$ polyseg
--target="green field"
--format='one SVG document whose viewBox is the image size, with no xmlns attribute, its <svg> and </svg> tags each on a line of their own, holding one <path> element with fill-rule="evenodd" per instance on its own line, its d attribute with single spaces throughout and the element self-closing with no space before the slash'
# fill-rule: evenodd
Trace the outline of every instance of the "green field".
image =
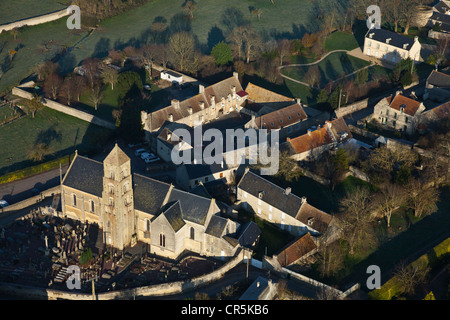
<svg viewBox="0 0 450 320">
<path fill-rule="evenodd" d="M 349 51 L 354 49 L 358 47 L 359 46 L 358 42 L 353 34 L 344 32 L 333 32 L 326 40 L 324 46 L 325 50 L 328 52 L 335 50 L 347 50 Z"/>
<path fill-rule="evenodd" d="M 61 10 L 69 5 L 71 1 L 69 0 L 20 0 L 8 1 L 0 1 L 0 24 L 5 24 L 13 22 L 20 20 L 29 18 Z"/>
<path fill-rule="evenodd" d="M 46 143 L 49 145 L 51 154 L 45 160 L 49 160 L 69 154 L 73 153 L 77 148 L 81 154 L 89 153 L 92 150 L 98 148 L 110 134 L 110 131 L 81 120 L 47 108 L 45 108 L 37 112 L 34 119 L 29 115 L 6 125 L 0 127 L 0 168 L 0 175 L 36 164 L 28 158 L 28 153 L 33 146 L 39 143 Z"/>
<path fill-rule="evenodd" d="M 369 65 L 370 63 L 364 60 L 359 59 L 342 52 L 337 52 L 331 54 L 326 58 L 317 64 L 318 65 L 321 76 L 319 83 L 319 87 L 323 87 L 330 81 L 335 80 L 344 76 L 350 74 L 359 69 Z M 295 67 L 283 68 L 282 73 L 292 78 L 300 80 L 304 79 L 305 75 L 311 67 L 309 65 L 304 67 Z"/>
</svg>

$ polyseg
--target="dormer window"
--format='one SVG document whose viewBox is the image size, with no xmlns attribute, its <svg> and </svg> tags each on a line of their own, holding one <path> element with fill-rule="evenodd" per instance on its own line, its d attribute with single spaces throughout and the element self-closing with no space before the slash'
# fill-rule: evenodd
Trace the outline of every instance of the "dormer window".
<svg viewBox="0 0 450 320">
<path fill-rule="evenodd" d="M 308 218 L 308 225 L 311 226 L 312 226 L 314 222 L 314 218 L 313 217 L 309 217 L 311 218 Z"/>
<path fill-rule="evenodd" d="M 262 191 L 258 193 L 259 200 L 260 199 L 262 199 L 264 192 Z"/>
</svg>

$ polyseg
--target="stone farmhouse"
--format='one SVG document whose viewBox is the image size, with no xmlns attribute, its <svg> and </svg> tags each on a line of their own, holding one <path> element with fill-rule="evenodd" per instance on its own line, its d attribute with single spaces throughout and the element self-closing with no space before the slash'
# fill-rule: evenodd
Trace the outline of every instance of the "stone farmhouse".
<svg viewBox="0 0 450 320">
<path fill-rule="evenodd" d="M 142 112 L 141 117 L 146 133 L 146 138 L 150 141 L 150 134 L 158 131 L 166 121 L 185 124 L 191 127 L 200 123 L 204 124 L 219 118 L 233 111 L 240 111 L 246 99 L 246 95 L 242 88 L 238 78 L 238 74 L 234 72 L 234 76 L 207 87 L 199 85 L 199 93 L 192 97 L 182 101 L 174 99 L 171 101 L 171 105 L 150 113 Z"/>
<path fill-rule="evenodd" d="M 281 146 L 281 150 L 286 152 L 294 159 L 298 161 L 315 159 L 326 150 L 329 150 L 342 144 L 351 142 L 354 140 L 350 130 L 343 118 L 339 118 L 332 121 L 326 121 L 322 127 L 318 127 L 316 130 L 308 130 L 306 134 L 293 138 L 287 138 L 287 141 Z"/>
<path fill-rule="evenodd" d="M 420 121 L 420 116 L 423 111 L 425 111 L 425 107 L 423 103 L 407 97 L 397 92 L 395 95 L 382 99 L 379 103 L 375 105 L 372 119 L 391 129 L 409 134 L 413 134 L 417 128 Z"/>
<path fill-rule="evenodd" d="M 149 252 L 162 256 L 175 259 L 185 250 L 212 257 L 223 258 L 234 256 L 239 246 L 239 238 L 243 236 L 239 224 L 218 215 L 220 211 L 214 199 L 210 199 L 179 190 L 168 184 L 131 172 L 130 158 L 116 145 L 102 163 L 91 159 L 76 155 L 61 183 L 61 202 L 63 214 L 69 218 L 98 225 L 101 232 L 103 245 L 121 250 L 128 246 L 133 246 L 139 241 L 148 245 Z"/>
<path fill-rule="evenodd" d="M 260 218 L 268 221 L 282 229 L 287 231 L 296 236 L 301 236 L 309 233 L 314 236 L 319 236 L 325 233 L 332 222 L 332 216 L 322 211 L 307 203 L 306 197 L 301 198 L 291 192 L 290 188 L 284 189 L 263 178 L 247 169 L 244 175 L 236 187 L 237 191 L 237 199 L 240 203 L 242 208 L 253 212 Z"/>
<path fill-rule="evenodd" d="M 384 62 L 395 65 L 403 59 L 411 58 L 415 63 L 419 63 L 421 49 L 421 45 L 416 36 L 414 39 L 392 32 L 382 29 L 369 29 L 365 36 L 363 53 L 369 56 L 377 58 Z"/>
</svg>

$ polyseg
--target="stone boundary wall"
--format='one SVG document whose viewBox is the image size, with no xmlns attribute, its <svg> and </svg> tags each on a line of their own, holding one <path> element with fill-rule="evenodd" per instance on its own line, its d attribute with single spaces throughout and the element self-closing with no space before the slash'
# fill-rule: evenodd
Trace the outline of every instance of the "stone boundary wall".
<svg viewBox="0 0 450 320">
<path fill-rule="evenodd" d="M 89 113 L 72 108 L 54 101 L 46 98 L 43 98 L 43 105 L 50 108 L 55 110 L 75 117 L 88 122 L 108 129 L 115 130 L 116 126 L 113 123 L 100 118 Z M 33 98 L 33 95 L 29 92 L 18 87 L 14 87 L 11 94 L 30 100 Z"/>
<path fill-rule="evenodd" d="M 36 25 L 48 22 L 57 20 L 61 18 L 70 14 L 70 12 L 67 12 L 67 8 L 58 11 L 26 19 L 21 20 L 14 22 L 2 25 L 0 25 L 0 34 L 4 31 L 9 31 L 13 29 L 22 27 L 27 25 L 30 26 Z"/>
<path fill-rule="evenodd" d="M 58 184 L 58 186 L 42 191 L 40 194 L 26 199 L 22 201 L 12 204 L 4 208 L 0 209 L 1 214 L 2 212 L 2 217 L 6 217 L 8 213 L 14 213 L 19 210 L 21 210 L 25 208 L 35 204 L 39 202 L 45 198 L 52 195 L 53 194 L 59 194 L 60 192 L 60 187 Z"/>
<path fill-rule="evenodd" d="M 194 278 L 190 280 L 135 288 L 96 294 L 96 299 L 101 300 L 126 299 L 130 299 L 136 296 L 159 296 L 179 294 L 187 290 L 192 290 L 199 286 L 207 284 L 223 277 L 225 273 L 233 268 L 243 261 L 244 257 L 244 250 L 240 250 L 237 255 L 220 268 L 208 274 Z M 92 300 L 92 294 L 76 293 L 28 286 L 10 283 L 0 283 L 0 292 L 29 299 L 43 299 L 54 300 L 58 299 L 77 300 Z"/>
<path fill-rule="evenodd" d="M 367 107 L 368 105 L 368 98 L 363 100 L 362 100 L 352 104 L 345 107 L 341 107 L 340 110 L 336 110 L 335 112 L 337 117 L 339 118 L 363 109 Z"/>
<path fill-rule="evenodd" d="M 431 30 L 429 30 L 428 35 L 429 38 L 438 39 L 450 38 L 450 34 L 449 33 L 439 32 Z"/>
</svg>

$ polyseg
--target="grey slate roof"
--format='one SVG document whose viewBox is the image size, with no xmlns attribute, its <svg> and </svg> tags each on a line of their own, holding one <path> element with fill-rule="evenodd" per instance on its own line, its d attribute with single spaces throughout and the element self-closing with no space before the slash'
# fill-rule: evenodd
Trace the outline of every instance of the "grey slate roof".
<svg viewBox="0 0 450 320">
<path fill-rule="evenodd" d="M 250 171 L 248 171 L 242 178 L 237 187 L 256 197 L 259 197 L 259 193 L 263 192 L 262 200 L 285 213 L 295 218 L 302 204 L 301 198 L 291 193 L 287 195 L 285 193 L 285 189 L 278 186 Z"/>
<path fill-rule="evenodd" d="M 219 164 L 215 164 L 215 163 L 210 165 L 204 164 L 185 164 L 184 166 L 188 175 L 189 179 L 194 179 L 207 176 L 227 170 L 228 170 L 228 167 L 224 161 L 223 165 Z"/>
<path fill-rule="evenodd" d="M 175 202 L 163 213 L 164 215 L 175 232 L 179 231 L 182 227 L 186 224 L 182 217 L 182 211 L 179 200 Z"/>
<path fill-rule="evenodd" d="M 427 84 L 430 84 L 434 86 L 441 87 L 450 87 L 450 75 L 448 75 L 444 73 L 433 70 L 429 76 L 427 80 Z"/>
<path fill-rule="evenodd" d="M 238 231 L 238 240 L 240 245 L 247 248 L 251 248 L 254 242 L 257 240 L 261 233 L 261 231 L 257 225 L 257 224 L 251 221 L 243 225 L 241 225 Z"/>
<path fill-rule="evenodd" d="M 370 39 L 369 35 L 373 33 L 373 35 L 371 39 L 377 41 L 381 42 L 386 43 L 386 40 L 390 38 L 391 39 L 389 43 L 389 45 L 390 45 L 403 49 L 403 45 L 405 44 L 409 44 L 406 50 L 410 50 L 414 43 L 414 39 L 403 35 L 398 34 L 394 32 L 389 31 L 382 29 L 372 29 L 367 32 L 366 39 Z"/>
<path fill-rule="evenodd" d="M 63 185 L 100 197 L 102 196 L 103 186 L 103 163 L 87 158 L 77 155 L 73 161 L 69 171 L 67 172 L 65 177 L 63 181 Z"/>
<path fill-rule="evenodd" d="M 450 7 L 442 1 L 441 1 L 433 7 L 439 12 L 440 13 L 446 14 L 444 13 L 448 10 L 450 10 Z"/>
<path fill-rule="evenodd" d="M 227 223 L 227 219 L 221 217 L 216 215 L 215 215 L 211 217 L 211 218 L 205 233 L 213 236 L 216 237 L 220 238 Z"/>
<path fill-rule="evenodd" d="M 179 200 L 181 206 L 183 219 L 189 221 L 199 224 L 203 225 L 205 224 L 208 211 L 211 204 L 211 200 L 200 196 L 176 189 L 172 189 L 172 191 L 169 197 L 168 202 L 169 203 Z"/>
<path fill-rule="evenodd" d="M 134 196 L 134 205 L 135 209 L 152 214 L 157 214 L 160 210 L 163 202 L 168 191 L 169 191 L 170 185 L 157 180 L 152 179 L 138 174 L 133 174 Z"/>
<path fill-rule="evenodd" d="M 444 13 L 434 12 L 430 18 L 432 20 L 437 21 L 443 24 L 450 24 L 450 15 L 442 14 Z"/>
</svg>

